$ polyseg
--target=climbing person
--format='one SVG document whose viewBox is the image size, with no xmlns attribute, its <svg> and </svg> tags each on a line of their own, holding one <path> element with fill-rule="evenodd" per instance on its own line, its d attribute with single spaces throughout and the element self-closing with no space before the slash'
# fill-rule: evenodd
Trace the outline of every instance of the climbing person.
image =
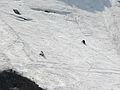
<svg viewBox="0 0 120 90">
<path fill-rule="evenodd" d="M 21 15 L 21 14 L 17 9 L 13 9 L 14 13 L 19 14 L 17 15 Z"/>
<path fill-rule="evenodd" d="M 39 55 L 45 58 L 46 58 L 42 50 L 41 53 Z"/>
<path fill-rule="evenodd" d="M 86 44 L 85 40 L 82 40 L 82 42 L 85 46 Z"/>
</svg>

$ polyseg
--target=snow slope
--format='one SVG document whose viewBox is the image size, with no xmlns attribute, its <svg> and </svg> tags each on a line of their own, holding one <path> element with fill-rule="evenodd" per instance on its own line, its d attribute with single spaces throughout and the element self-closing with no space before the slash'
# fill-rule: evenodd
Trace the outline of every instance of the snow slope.
<svg viewBox="0 0 120 90">
<path fill-rule="evenodd" d="M 25 76 L 33 80 L 42 87 L 51 90 L 120 90 L 120 46 L 119 21 L 120 17 L 119 15 L 120 7 L 120 3 L 116 0 L 71 0 L 0 0 L 0 69 L 12 68 L 17 71 L 21 73 Z M 13 12 L 13 9 L 17 9 L 22 15 L 18 15 Z M 45 58 L 39 55 L 40 51 L 43 51 L 45 55 Z M 86 46 L 81 42 L 82 40 L 86 40 Z"/>
</svg>

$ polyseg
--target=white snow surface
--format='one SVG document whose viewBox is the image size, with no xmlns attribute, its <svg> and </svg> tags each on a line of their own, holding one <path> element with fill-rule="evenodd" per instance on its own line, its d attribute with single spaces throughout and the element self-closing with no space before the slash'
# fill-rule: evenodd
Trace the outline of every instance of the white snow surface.
<svg viewBox="0 0 120 90">
<path fill-rule="evenodd" d="M 47 90 L 120 90 L 120 4 L 118 0 L 0 0 L 0 70 L 11 68 L 19 72 L 24 76 L 29 78 L 37 83 L 40 87 L 47 88 Z M 13 9 L 17 9 L 22 15 L 18 15 L 13 12 Z M 45 54 L 45 58 L 39 55 L 42 50 Z M 86 40 L 86 46 L 81 42 L 82 40 Z M 46 10 L 50 10 L 52 12 L 43 12 Z M 28 20 L 24 20 L 25 17 Z"/>
</svg>

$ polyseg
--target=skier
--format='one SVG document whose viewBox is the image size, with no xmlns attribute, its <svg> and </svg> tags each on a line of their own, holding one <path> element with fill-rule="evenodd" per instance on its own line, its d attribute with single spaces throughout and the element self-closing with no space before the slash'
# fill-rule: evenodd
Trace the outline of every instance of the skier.
<svg viewBox="0 0 120 90">
<path fill-rule="evenodd" d="M 39 55 L 45 58 L 46 58 L 42 50 L 41 53 Z"/>
<path fill-rule="evenodd" d="M 85 40 L 82 40 L 82 42 L 85 46 L 86 44 Z"/>
</svg>

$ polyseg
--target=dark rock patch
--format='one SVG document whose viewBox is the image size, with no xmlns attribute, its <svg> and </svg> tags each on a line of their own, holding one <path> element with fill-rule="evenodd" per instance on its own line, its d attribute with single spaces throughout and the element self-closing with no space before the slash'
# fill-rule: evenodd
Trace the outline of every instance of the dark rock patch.
<svg viewBox="0 0 120 90">
<path fill-rule="evenodd" d="M 6 70 L 5 70 L 1 72 L 0 73 L 0 90 L 46 90 L 40 87 L 33 81 L 32 81 L 29 79 L 20 75 L 20 74 L 17 73 L 19 72 L 14 71 L 12 69 Z"/>
</svg>

